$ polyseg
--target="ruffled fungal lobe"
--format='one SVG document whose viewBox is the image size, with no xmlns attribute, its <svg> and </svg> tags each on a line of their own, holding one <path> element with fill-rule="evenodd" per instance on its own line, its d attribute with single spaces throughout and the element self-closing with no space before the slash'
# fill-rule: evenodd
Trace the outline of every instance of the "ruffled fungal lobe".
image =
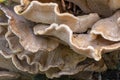
<svg viewBox="0 0 120 80">
<path fill-rule="evenodd" d="M 25 17 L 27 19 L 37 23 L 51 24 L 54 23 L 61 24 L 65 24 L 69 26 L 73 31 L 74 32 L 85 32 L 88 28 L 92 28 L 91 27 L 94 23 L 100 19 L 98 15 L 96 13 L 92 13 L 88 15 L 82 16 L 80 16 L 76 17 L 71 14 L 67 13 L 60 13 L 60 11 L 58 5 L 55 3 L 43 3 L 36 1 L 32 1 L 25 10 L 21 8 L 23 7 L 20 5 L 19 5 L 14 8 L 16 13 L 19 15 L 21 15 Z M 32 14 L 29 14 L 30 13 Z M 85 24 L 86 23 L 88 24 Z"/>
<path fill-rule="evenodd" d="M 57 47 L 55 46 L 58 46 L 58 42 L 56 41 L 54 41 L 54 45 L 55 44 L 54 46 L 52 43 L 48 38 L 38 37 L 34 35 L 31 28 L 32 28 L 33 24 L 34 23 L 30 22 L 22 17 L 15 14 L 12 10 L 8 9 L 3 6 L 3 7 L 0 8 L 5 12 L 9 19 L 9 22 L 10 26 L 9 26 L 11 31 L 18 37 L 21 45 L 27 50 L 33 52 L 37 52 L 39 50 L 48 50 L 48 51 L 53 49 Z M 49 44 L 51 45 L 48 45 Z"/>
<path fill-rule="evenodd" d="M 111 41 L 116 41 L 114 42 L 120 41 L 120 35 L 119 37 L 120 31 L 120 11 L 118 10 L 114 15 L 108 18 L 102 19 L 95 23 L 92 28 L 91 33 L 91 34 L 100 35 L 104 38 Z"/>
</svg>

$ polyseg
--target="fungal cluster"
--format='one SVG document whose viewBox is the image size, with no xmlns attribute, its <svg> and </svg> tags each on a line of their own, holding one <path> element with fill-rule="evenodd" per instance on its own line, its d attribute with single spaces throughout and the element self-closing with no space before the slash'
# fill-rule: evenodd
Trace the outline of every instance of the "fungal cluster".
<svg viewBox="0 0 120 80">
<path fill-rule="evenodd" d="M 8 5 L 1 3 L 0 6 L 0 62 L 0 78 L 15 78 L 21 76 L 16 72 L 22 73 L 26 73 L 34 74 L 41 73 L 46 74 L 46 76 L 50 78 L 59 77 L 62 75 L 73 75 L 81 72 L 88 71 L 102 72 L 108 69 L 115 68 L 119 62 L 120 38 L 120 9 L 119 11 L 120 5 L 120 0 L 11 0 Z"/>
</svg>

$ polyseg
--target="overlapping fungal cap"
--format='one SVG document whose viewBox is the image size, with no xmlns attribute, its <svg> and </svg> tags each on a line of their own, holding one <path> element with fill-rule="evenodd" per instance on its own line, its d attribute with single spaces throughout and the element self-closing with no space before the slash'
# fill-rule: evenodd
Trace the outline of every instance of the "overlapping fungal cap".
<svg viewBox="0 0 120 80">
<path fill-rule="evenodd" d="M 1 55 L 2 55 L 6 58 L 11 58 L 13 63 L 17 69 L 34 74 L 37 73 L 42 72 L 46 73 L 49 77 L 53 78 L 53 77 L 58 77 L 65 74 L 71 74 L 71 73 L 68 72 L 72 72 L 72 74 L 76 74 L 76 65 L 80 62 L 86 59 L 86 57 L 84 56 L 79 55 L 70 49 L 63 45 L 59 46 L 61 47 L 57 47 L 58 45 L 56 47 L 54 47 L 58 49 L 52 49 L 52 52 L 51 50 L 43 49 L 39 49 L 35 54 L 30 48 L 30 51 L 25 48 L 26 47 L 21 44 L 20 40 L 25 41 L 21 38 L 26 38 L 28 43 L 32 38 L 31 37 L 35 38 L 32 42 L 36 42 L 36 38 L 37 36 L 37 40 L 38 38 L 40 43 L 40 40 L 44 40 L 47 43 L 43 43 L 42 41 L 42 45 L 38 43 L 38 45 L 41 45 L 42 47 L 46 44 L 48 48 L 49 49 L 50 49 L 55 46 L 53 44 L 59 43 L 53 38 L 48 37 L 38 36 L 34 35 L 32 31 L 32 26 L 33 22 L 29 22 L 31 23 L 29 24 L 27 24 L 27 20 L 26 20 L 21 16 L 16 15 L 12 10 L 5 7 L 6 6 L 1 6 L 1 8 L 5 13 L 9 19 L 9 26 L 6 27 L 6 31 L 4 35 L 3 36 L 6 41 L 7 42 L 9 51 L 8 51 L 4 48 L 1 49 Z M 56 70 L 53 72 L 51 68 L 56 69 L 56 67 L 61 71 L 58 73 L 56 73 L 56 76 L 53 74 L 57 71 Z M 51 46 L 51 48 L 48 44 L 48 42 L 48 41 L 52 43 Z M 71 71 L 72 67 L 74 69 L 73 72 Z M 29 38 L 29 35 L 30 33 L 30 37 Z M 4 42 L 2 41 L 1 41 L 2 43 Z M 29 45 L 32 46 L 32 44 Z M 36 44 L 35 47 L 37 46 Z M 68 60 L 71 59 L 70 61 Z M 28 27 L 26 26 L 28 25 Z M 39 39 L 40 37 L 41 39 Z M 32 49 L 34 49 L 33 47 Z M 24 25 L 21 25 L 22 24 Z M 14 40 L 16 41 L 13 41 Z M 62 74 L 59 74 L 60 73 Z M 29 41 L 28 40 L 29 39 Z"/>
<path fill-rule="evenodd" d="M 96 35 L 100 35 L 104 38 L 111 41 L 116 41 L 114 42 L 120 41 L 120 34 L 119 36 L 120 32 L 120 11 L 118 10 L 114 15 L 108 18 L 102 19 L 95 23 L 92 28 L 91 33 Z"/>
<path fill-rule="evenodd" d="M 4 57 L 3 55 L 4 51 L 11 53 L 9 54 L 13 53 L 8 47 L 9 45 L 6 39 L 5 38 L 5 33 L 7 32 L 7 28 L 6 24 L 7 26 L 6 22 L 2 23 L 4 22 L 1 22 L 2 25 L 0 27 L 0 79 L 3 80 L 7 80 L 5 79 L 9 80 L 12 79 L 16 79 L 20 77 L 19 73 L 16 73 L 16 71 L 19 71 L 13 64 L 10 58 L 9 60 L 8 57 Z"/>
<path fill-rule="evenodd" d="M 74 3 L 79 6 L 82 10 L 89 14 L 78 16 L 68 13 L 61 13 L 60 9 L 56 0 L 20 0 L 21 4 L 14 7 L 14 12 L 13 9 L 13 5 L 9 8 L 4 5 L 0 4 L 0 8 L 3 12 L 1 13 L 6 15 L 0 15 L 0 53 L 2 57 L 0 57 L 0 59 L 4 61 L 5 58 L 12 61 L 6 63 L 14 64 L 15 69 L 13 69 L 13 71 L 17 71 L 17 69 L 21 71 L 30 73 L 34 74 L 39 73 L 44 73 L 50 78 L 58 77 L 62 75 L 72 75 L 77 73 L 81 71 L 95 71 L 99 72 L 104 71 L 108 68 L 112 68 L 107 66 L 114 63 L 115 62 L 110 62 L 110 56 L 113 56 L 112 53 L 107 55 L 102 53 L 107 53 L 113 51 L 119 50 L 120 48 L 119 35 L 119 21 L 120 21 L 119 17 L 120 11 L 116 11 L 116 13 L 112 16 L 107 18 L 101 19 L 100 18 L 98 14 L 106 16 L 110 16 L 113 12 L 110 10 L 115 10 L 119 8 L 119 5 L 113 6 L 117 3 L 109 3 L 109 7 L 107 3 L 107 0 L 104 4 L 102 1 L 98 0 L 91 0 L 88 5 L 82 0 L 66 0 Z M 6 75 L 14 75 L 11 70 L 11 73 L 7 72 L 4 72 L 4 75 L 2 75 L 2 71 L 0 74 L 3 76 Z M 88 6 L 90 6 L 91 10 L 96 12 L 98 13 L 89 13 Z M 4 68 L 10 70 L 14 67 L 13 66 L 9 66 L 9 67 L 10 68 L 6 67 Z M 0 68 L 5 66 L 4 65 L 2 66 L 0 62 Z M 95 5 L 97 6 L 93 8 L 93 5 Z M 109 14 L 105 12 L 108 10 Z M 106 63 L 105 60 L 109 62 L 110 63 Z M 92 2 L 95 2 L 92 6 Z M 117 59 L 112 59 L 115 60 L 119 60 Z M 19 3 L 17 0 L 17 4 Z M 97 5 L 98 3 L 99 1 L 99 5 Z"/>
<path fill-rule="evenodd" d="M 15 12 L 18 14 L 23 16 L 27 19 L 37 23 L 51 24 L 54 23 L 61 24 L 65 24 L 69 26 L 73 31 L 74 32 L 84 32 L 89 28 L 93 25 L 91 24 L 93 24 L 100 19 L 98 15 L 95 13 L 90 14 L 88 15 L 80 16 L 76 17 L 71 14 L 67 13 L 60 13 L 58 6 L 56 3 L 44 3 L 44 4 L 40 2 L 36 1 L 32 1 L 24 11 L 24 7 L 23 7 L 20 5 L 15 7 Z M 23 4 L 22 2 L 21 4 Z M 29 14 L 30 13 L 32 14 Z"/>
<path fill-rule="evenodd" d="M 34 29 L 34 33 L 37 35 L 45 35 L 54 36 L 65 42 L 76 52 L 80 54 L 84 55 L 88 57 L 94 58 L 95 60 L 99 60 L 101 59 L 101 55 L 103 51 L 106 52 L 106 51 L 108 52 L 112 50 L 112 51 L 120 48 L 119 43 L 120 45 L 119 41 L 118 43 L 107 40 L 106 40 L 100 36 L 96 37 L 95 35 L 89 34 L 73 34 L 70 28 L 66 25 L 61 25 L 53 24 L 49 27 L 45 28 L 42 27 L 41 29 L 40 25 L 35 26 Z"/>
<path fill-rule="evenodd" d="M 49 38 L 38 37 L 34 35 L 31 29 L 34 24 L 32 23 L 34 22 L 30 22 L 26 20 L 22 17 L 20 17 L 17 15 L 11 10 L 11 11 L 8 9 L 4 7 L 1 7 L 1 9 L 5 12 L 9 19 L 9 23 L 8 21 L 9 25 L 10 23 L 9 27 L 12 32 L 18 37 L 21 44 L 26 50 L 33 52 L 37 52 L 39 50 L 48 50 L 48 51 L 53 49 L 57 47 L 55 46 L 58 46 L 58 42 L 56 41 L 54 41 L 54 45 Z"/>
<path fill-rule="evenodd" d="M 58 77 L 62 75 L 70 75 L 71 73 L 74 74 L 76 73 L 76 68 L 77 70 L 78 66 L 76 66 L 79 62 L 83 61 L 87 58 L 86 57 L 79 55 L 70 49 L 63 45 L 60 45 L 59 47 L 54 50 L 50 52 L 44 52 L 40 51 L 36 53 L 33 53 L 25 51 L 20 53 L 13 57 L 12 58 L 13 62 L 16 66 L 19 69 L 23 71 L 26 71 L 33 74 L 40 72 L 44 72 L 45 74 L 51 78 L 56 77 Z M 55 74 L 56 76 L 53 75 Z"/>
</svg>

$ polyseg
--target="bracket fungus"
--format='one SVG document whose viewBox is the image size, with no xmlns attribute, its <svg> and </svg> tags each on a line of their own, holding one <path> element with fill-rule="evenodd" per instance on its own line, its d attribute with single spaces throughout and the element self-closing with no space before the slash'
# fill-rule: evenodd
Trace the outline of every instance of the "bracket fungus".
<svg viewBox="0 0 120 80">
<path fill-rule="evenodd" d="M 59 77 L 63 75 L 74 75 L 81 72 L 88 71 L 102 72 L 108 69 L 111 69 L 115 67 L 119 60 L 115 55 L 119 55 L 120 49 L 120 10 L 119 12 L 120 4 L 119 6 L 120 0 L 64 0 L 60 1 L 56 0 L 10 0 L 15 3 L 10 5 L 6 5 L 3 3 L 0 4 L 0 78 L 2 79 L 13 78 L 17 78 L 21 76 L 21 73 L 26 74 L 33 74 L 42 73 L 46 74 L 46 76 L 50 78 Z M 83 12 L 79 14 L 75 14 L 77 10 L 81 11 Z M 74 12 L 68 12 L 72 10 Z M 112 64 L 112 67 L 108 66 Z M 75 6 L 71 6 L 71 4 L 74 5 Z"/>
</svg>

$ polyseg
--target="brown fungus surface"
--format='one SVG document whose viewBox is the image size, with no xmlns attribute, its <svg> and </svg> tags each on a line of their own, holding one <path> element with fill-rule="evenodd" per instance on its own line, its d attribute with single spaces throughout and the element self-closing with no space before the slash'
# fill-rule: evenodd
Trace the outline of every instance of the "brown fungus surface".
<svg viewBox="0 0 120 80">
<path fill-rule="evenodd" d="M 108 69 L 114 69 L 119 62 L 120 42 L 120 10 L 119 12 L 120 4 L 119 6 L 120 1 L 118 0 L 61 0 L 12 0 L 7 4 L 0 4 L 0 61 L 0 79 L 14 79 L 18 78 L 22 75 L 26 76 L 27 75 L 40 73 L 45 74 L 49 78 L 59 77 L 63 75 L 74 75 L 78 73 L 90 72 L 90 74 L 93 72 L 102 72 Z M 14 4 L 11 3 L 14 2 Z"/>
<path fill-rule="evenodd" d="M 118 43 L 106 40 L 99 36 L 97 37 L 93 35 L 87 34 L 73 34 L 72 30 L 66 25 L 60 24 L 62 25 L 58 25 L 53 23 L 50 27 L 44 28 L 43 29 L 39 27 L 41 26 L 39 25 L 35 26 L 34 29 L 34 33 L 38 35 L 45 35 L 54 36 L 65 42 L 76 52 L 80 54 L 84 55 L 88 57 L 94 58 L 96 60 L 100 60 L 101 58 L 102 52 L 105 51 L 105 52 L 108 51 L 106 52 L 112 51 L 120 48 L 119 43 L 120 45 L 119 41 Z"/>
<path fill-rule="evenodd" d="M 119 36 L 120 32 L 120 11 L 118 10 L 114 15 L 108 18 L 102 19 L 95 23 L 92 28 L 91 33 L 96 35 L 100 35 L 106 39 L 108 40 L 117 42 L 120 41 L 120 34 Z"/>
<path fill-rule="evenodd" d="M 74 32 L 84 32 L 89 28 L 97 21 L 100 19 L 98 15 L 96 13 L 92 13 L 88 15 L 80 16 L 76 16 L 78 17 L 71 15 L 73 14 L 65 13 L 60 13 L 58 5 L 55 3 L 44 3 L 44 4 L 37 1 L 32 1 L 30 4 L 25 10 L 21 11 L 22 7 L 21 5 L 17 6 L 14 8 L 16 13 L 19 15 L 21 15 L 25 17 L 27 19 L 37 23 L 51 24 L 54 23 L 61 24 L 65 24 L 69 26 L 73 31 Z M 29 14 L 30 13 L 32 14 Z"/>
<path fill-rule="evenodd" d="M 10 24 L 9 27 L 12 32 L 18 37 L 21 44 L 26 50 L 33 52 L 37 52 L 39 50 L 47 50 L 49 51 L 57 47 L 58 46 L 58 42 L 56 41 L 54 41 L 55 46 L 54 44 L 53 46 L 53 42 L 50 41 L 52 40 L 41 37 L 38 37 L 34 35 L 31 28 L 33 25 L 32 21 L 31 23 L 27 20 L 22 17 L 17 15 L 11 10 L 6 8 L 7 7 L 2 6 L 1 9 L 5 12 L 9 19 L 8 23 Z"/>
</svg>

